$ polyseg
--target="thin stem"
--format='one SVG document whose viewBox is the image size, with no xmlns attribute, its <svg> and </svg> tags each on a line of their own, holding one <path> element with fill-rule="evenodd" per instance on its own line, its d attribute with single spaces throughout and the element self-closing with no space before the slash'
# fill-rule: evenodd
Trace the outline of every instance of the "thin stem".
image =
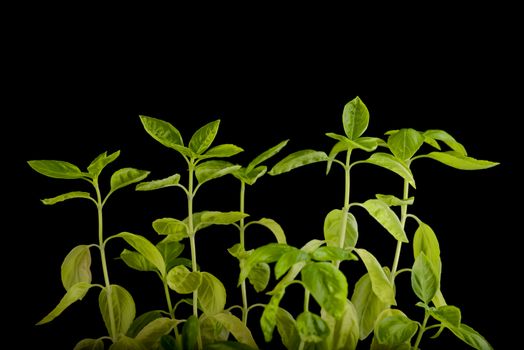
<svg viewBox="0 0 524 350">
<path fill-rule="evenodd" d="M 310 292 L 307 288 L 306 288 L 305 287 L 304 294 L 304 312 L 310 311 L 309 310 Z"/>
<path fill-rule="evenodd" d="M 397 241 L 397 244 L 394 259 L 390 276 L 390 281 L 394 286 L 394 282 L 399 263 L 402 245 L 402 241 Z M 401 210 L 400 221 L 402 227 L 404 230 L 407 216 L 407 204 L 401 204 Z M 407 200 L 409 195 L 409 185 L 408 181 L 404 180 L 403 195 L 403 200 Z"/>
<path fill-rule="evenodd" d="M 248 310 L 247 292 L 246 283 L 245 279 L 241 282 L 242 308 L 242 321 L 244 325 L 247 325 Z M 243 217 L 239 221 L 240 240 L 241 250 L 245 252 L 245 221 Z M 240 212 L 245 214 L 245 191 L 246 187 L 244 181 L 241 181 L 240 196 Z"/>
<path fill-rule="evenodd" d="M 427 323 L 429 318 L 429 313 L 426 309 L 425 312 L 425 314 L 423 322 L 420 328 L 418 333 L 417 338 L 413 347 L 413 350 L 418 350 L 418 347 L 420 343 L 424 332 L 425 332 Z"/>
<path fill-rule="evenodd" d="M 100 190 L 98 185 L 98 181 L 95 180 L 93 183 L 96 192 L 97 198 L 98 227 L 98 234 L 100 254 L 104 280 L 106 291 L 110 324 L 111 334 L 116 337 L 116 325 L 114 312 L 113 308 L 112 297 L 112 293 L 107 264 L 105 252 L 105 246 L 103 234 L 103 204 L 101 195 Z"/>
<path fill-rule="evenodd" d="M 164 292 L 165 292 L 166 300 L 169 312 L 170 315 L 173 320 L 174 318 L 174 311 L 173 309 L 171 300 L 168 286 L 167 281 L 167 279 L 163 278 Z"/>
<path fill-rule="evenodd" d="M 346 162 L 344 167 L 345 173 L 345 184 L 343 214 L 343 216 L 340 230 L 339 241 L 339 247 L 343 249 L 346 234 L 347 222 L 348 215 L 350 203 L 349 201 L 350 197 L 350 164 L 351 150 L 348 150 L 346 154 Z M 338 268 L 339 268 L 341 261 L 337 261 L 333 264 Z"/>
</svg>

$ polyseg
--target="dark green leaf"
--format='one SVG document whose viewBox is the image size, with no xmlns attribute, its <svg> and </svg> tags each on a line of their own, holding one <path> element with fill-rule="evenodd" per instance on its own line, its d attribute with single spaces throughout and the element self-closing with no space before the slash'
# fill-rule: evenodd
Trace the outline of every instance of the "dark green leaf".
<svg viewBox="0 0 524 350">
<path fill-rule="evenodd" d="M 183 350 L 190 350 L 197 349 L 198 338 L 199 334 L 199 323 L 198 319 L 195 315 L 191 315 L 186 321 L 183 326 L 182 331 Z"/>
<path fill-rule="evenodd" d="M 307 149 L 290 154 L 273 166 L 269 173 L 271 175 L 277 175 L 288 172 L 298 167 L 315 163 L 328 160 L 328 156 L 324 152 Z"/>
<path fill-rule="evenodd" d="M 118 338 L 109 348 L 109 350 L 148 350 L 142 346 L 140 342 L 132 338 L 130 338 L 124 335 L 122 335 L 118 337 Z"/>
<path fill-rule="evenodd" d="M 204 346 L 204 350 L 255 350 L 258 348 L 254 348 L 248 345 L 236 342 L 230 341 L 221 341 L 223 342 L 218 342 L 210 344 Z"/>
<path fill-rule="evenodd" d="M 75 165 L 68 162 L 56 160 L 32 160 L 27 162 L 31 168 L 37 172 L 41 174 L 52 178 L 63 179 L 78 179 L 83 178 L 88 175 L 82 172 L 81 172 L 79 168 Z"/>
<path fill-rule="evenodd" d="M 104 343 L 102 339 L 97 339 L 87 338 L 78 342 L 73 349 L 74 350 L 104 350 Z"/>
<path fill-rule="evenodd" d="M 181 134 L 173 125 L 165 121 L 158 119 L 141 115 L 140 118 L 146 132 L 156 140 L 162 144 L 167 147 L 174 148 L 173 146 L 184 146 Z"/>
<path fill-rule="evenodd" d="M 344 130 L 346 135 L 349 139 L 353 140 L 359 137 L 364 133 L 368 126 L 369 120 L 369 112 L 366 106 L 363 102 L 358 96 L 353 99 L 344 106 L 342 117 L 342 121 Z"/>
</svg>

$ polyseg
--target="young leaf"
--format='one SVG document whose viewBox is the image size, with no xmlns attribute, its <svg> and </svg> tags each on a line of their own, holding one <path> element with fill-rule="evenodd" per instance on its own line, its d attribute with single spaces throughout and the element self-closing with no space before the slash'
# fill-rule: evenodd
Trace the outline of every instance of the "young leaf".
<svg viewBox="0 0 524 350">
<path fill-rule="evenodd" d="M 93 286 L 86 282 L 78 282 L 78 283 L 70 287 L 62 298 L 57 306 L 48 314 L 35 325 L 41 325 L 47 323 L 51 321 L 57 317 L 68 307 L 73 303 L 77 301 L 82 299 L 86 294 L 88 290 Z"/>
<path fill-rule="evenodd" d="M 99 296 L 99 307 L 105 324 L 111 338 L 116 339 L 127 332 L 135 317 L 136 312 L 134 300 L 129 292 L 119 285 L 112 284 L 108 287 L 103 288 Z M 109 308 L 112 308 L 116 327 L 114 335 L 111 328 L 110 313 Z M 108 295 L 111 294 L 112 305 L 109 305 L 109 300 Z"/>
<path fill-rule="evenodd" d="M 87 168 L 88 172 L 92 178 L 97 178 L 105 167 L 106 166 L 115 160 L 120 155 L 120 151 L 117 151 L 107 156 L 107 152 L 104 152 L 101 154 L 96 158 L 91 163 Z"/>
<path fill-rule="evenodd" d="M 370 253 L 366 250 L 361 248 L 356 248 L 354 249 L 362 260 L 368 272 L 371 281 L 372 289 L 375 295 L 384 303 L 388 305 L 396 305 L 395 296 L 395 292 L 394 288 L 384 270 L 381 266 L 377 259 Z"/>
<path fill-rule="evenodd" d="M 431 265 L 436 274 L 438 279 L 440 279 L 441 270 L 441 266 L 440 251 L 438 240 L 434 232 L 429 225 L 422 222 L 420 222 L 418 227 L 414 235 L 413 242 L 413 251 L 415 260 L 419 255 L 420 253 L 424 253 Z"/>
<path fill-rule="evenodd" d="M 368 127 L 369 119 L 369 112 L 366 106 L 358 96 L 353 99 L 344 106 L 342 117 L 343 126 L 345 133 L 348 138 L 352 140 L 356 139 L 362 135 Z"/>
<path fill-rule="evenodd" d="M 253 224 L 258 224 L 263 226 L 267 228 L 272 232 L 275 237 L 277 241 L 277 243 L 286 244 L 286 237 L 284 232 L 282 228 L 275 220 L 267 218 L 263 218 L 257 221 L 253 221 L 249 222 L 246 226 Z"/>
<path fill-rule="evenodd" d="M 442 141 L 449 147 L 463 156 L 467 156 L 467 153 L 463 145 L 458 142 L 448 133 L 442 130 L 432 129 L 424 132 L 423 135 L 426 139 L 426 142 L 428 142 L 427 137 L 433 140 L 437 140 Z M 441 149 L 437 147 L 439 150 Z"/>
<path fill-rule="evenodd" d="M 235 145 L 231 144 L 222 144 L 213 147 L 209 149 L 199 157 L 199 159 L 216 158 L 221 158 L 230 157 L 235 155 L 241 152 L 243 152 L 243 149 Z"/>
<path fill-rule="evenodd" d="M 289 141 L 290 140 L 285 140 L 274 146 L 260 154 L 251 161 L 246 168 L 248 172 L 252 172 L 250 171 L 256 168 L 258 165 L 277 154 L 282 149 L 286 146 Z"/>
<path fill-rule="evenodd" d="M 65 258 L 61 266 L 61 275 L 62 283 L 65 289 L 68 290 L 77 283 L 82 282 L 90 284 L 92 279 L 92 276 L 90 268 L 91 264 L 91 256 L 89 246 L 85 245 L 78 245 L 69 252 Z"/>
<path fill-rule="evenodd" d="M 189 142 L 189 148 L 194 152 L 199 155 L 206 151 L 210 146 L 214 140 L 217 134 L 220 122 L 220 120 L 216 120 L 203 126 L 196 131 L 192 136 Z"/>
<path fill-rule="evenodd" d="M 254 287 L 255 291 L 260 292 L 264 290 L 267 286 L 269 282 L 270 276 L 270 266 L 266 263 L 259 263 L 254 266 L 250 271 L 247 278 L 252 286 Z"/>
<path fill-rule="evenodd" d="M 258 347 L 255 341 L 249 328 L 237 317 L 228 312 L 223 311 L 213 315 L 212 317 L 224 326 L 234 337 L 237 341 L 241 343 L 257 349 Z"/>
<path fill-rule="evenodd" d="M 221 160 L 211 160 L 199 164 L 195 170 L 195 175 L 199 183 L 200 184 L 232 173 L 242 167 L 239 165 L 235 165 L 229 162 Z"/>
<path fill-rule="evenodd" d="M 145 349 L 154 349 L 156 344 L 158 344 L 161 336 L 171 333 L 170 332 L 173 328 L 175 321 L 170 318 L 166 317 L 161 317 L 155 319 L 142 328 L 135 338 L 143 347 Z"/>
<path fill-rule="evenodd" d="M 174 146 L 184 146 L 181 134 L 173 125 L 165 121 L 158 119 L 141 115 L 140 119 L 146 132 L 156 140 L 165 146 L 170 148 L 174 148 Z"/>
<path fill-rule="evenodd" d="M 82 172 L 77 166 L 72 164 L 68 162 L 56 160 L 32 160 L 27 162 L 31 168 L 37 172 L 41 174 L 52 178 L 63 179 L 78 179 L 83 178 L 87 175 Z"/>
<path fill-rule="evenodd" d="M 460 327 L 461 321 L 461 314 L 460 309 L 454 306 L 449 305 L 445 305 L 437 308 L 436 309 L 432 308 L 429 309 L 429 313 L 430 313 L 432 317 L 439 321 L 445 326 L 449 328 L 452 327 Z"/>
<path fill-rule="evenodd" d="M 411 159 L 416 152 L 417 152 L 424 142 L 424 136 L 419 132 L 413 129 L 409 128 L 405 128 L 399 130 L 388 137 L 387 143 L 391 151 L 395 156 L 397 158 L 403 161 Z"/>
<path fill-rule="evenodd" d="M 363 162 L 379 166 L 389 170 L 397 174 L 407 181 L 413 188 L 416 188 L 415 181 L 412 173 L 410 169 L 403 161 L 398 158 L 396 158 L 389 154 L 381 152 L 376 152 Z"/>
<path fill-rule="evenodd" d="M 348 250 L 342 248 L 330 246 L 323 246 L 314 251 L 311 255 L 312 259 L 319 261 L 331 262 L 336 261 L 354 260 L 358 260 L 358 258 Z"/>
<path fill-rule="evenodd" d="M 422 251 L 415 260 L 412 270 L 411 279 L 412 289 L 420 300 L 427 304 L 436 294 L 439 288 L 440 281 L 431 264 L 431 263 Z"/>
<path fill-rule="evenodd" d="M 324 220 L 324 237 L 327 245 L 333 247 L 340 247 L 341 229 L 344 218 L 346 219 L 346 226 L 343 242 L 343 248 L 350 249 L 356 245 L 358 238 L 358 224 L 353 214 L 345 212 L 339 209 L 334 209 L 328 213 Z"/>
<path fill-rule="evenodd" d="M 179 261 L 178 257 L 182 252 L 185 246 L 177 241 L 160 241 L 156 246 L 163 258 L 165 262 L 166 266 L 166 270 L 168 271 L 175 266 L 179 264 L 180 260 Z"/>
<path fill-rule="evenodd" d="M 102 339 L 98 339 L 86 338 L 77 343 L 73 349 L 74 350 L 104 350 L 104 343 Z"/>
<path fill-rule="evenodd" d="M 241 168 L 233 172 L 232 175 L 234 176 L 241 181 L 249 185 L 253 185 L 256 181 L 257 180 L 267 172 L 267 167 L 265 166 L 259 166 L 249 171 L 245 168 Z"/>
<path fill-rule="evenodd" d="M 191 271 L 183 265 L 179 265 L 174 267 L 170 270 L 167 275 L 167 282 L 169 287 L 175 291 L 180 294 L 188 294 L 198 289 L 202 282 L 202 273 L 197 271 Z"/>
<path fill-rule="evenodd" d="M 284 244 L 274 243 L 270 243 L 254 250 L 252 254 L 247 258 L 245 263 L 240 272 L 239 277 L 238 285 L 240 285 L 247 277 L 254 266 L 260 263 L 271 263 L 276 261 L 286 252 L 293 249 L 297 249 Z"/>
<path fill-rule="evenodd" d="M 173 175 L 163 179 L 155 180 L 147 182 L 143 182 L 136 185 L 136 190 L 139 191 L 149 191 L 167 187 L 169 187 L 178 185 L 180 178 L 180 174 L 175 174 Z"/>
<path fill-rule="evenodd" d="M 73 192 L 69 192 L 52 198 L 42 199 L 42 202 L 46 205 L 51 205 L 70 199 L 76 198 L 80 198 L 91 199 L 91 195 L 87 192 L 79 191 L 75 191 Z"/>
<path fill-rule="evenodd" d="M 112 175 L 110 180 L 111 188 L 111 193 L 119 189 L 134 183 L 139 182 L 146 178 L 150 172 L 148 171 L 131 168 L 125 168 L 118 170 Z"/>
<path fill-rule="evenodd" d="M 292 247 L 293 248 L 285 252 L 278 260 L 274 267 L 275 273 L 275 278 L 278 279 L 284 274 L 295 264 L 302 261 L 306 261 L 310 260 L 309 254 L 299 249 Z"/>
<path fill-rule="evenodd" d="M 374 328 L 375 322 L 380 313 L 388 307 L 388 305 L 380 300 L 373 291 L 371 280 L 369 273 L 366 273 L 359 279 L 355 285 L 354 291 L 351 298 L 351 301 L 355 307 L 358 315 L 359 329 L 360 339 L 362 340 L 368 337 Z"/>
<path fill-rule="evenodd" d="M 165 276 L 166 272 L 166 266 L 163 258 L 161 254 L 156 247 L 149 241 L 145 237 L 127 232 L 121 232 L 113 237 L 121 237 L 141 254 L 152 264 L 158 269 L 162 276 Z"/>
<path fill-rule="evenodd" d="M 154 221 L 152 225 L 155 231 L 156 232 L 161 235 L 169 235 L 172 240 L 179 241 L 187 237 L 188 237 L 188 228 L 186 223 L 177 219 L 171 218 L 162 218 Z"/>
<path fill-rule="evenodd" d="M 406 243 L 409 242 L 405 232 L 399 219 L 393 210 L 385 203 L 378 199 L 370 199 L 363 203 L 363 205 L 370 215 L 378 222 L 398 241 Z"/>
<path fill-rule="evenodd" d="M 485 160 L 480 160 L 470 157 L 461 155 L 460 153 L 453 151 L 448 151 L 444 152 L 432 152 L 428 154 L 419 156 L 419 158 L 431 158 L 451 167 L 461 170 L 478 170 L 487 169 L 495 166 L 499 164 L 498 162 L 493 162 Z"/>
<path fill-rule="evenodd" d="M 319 316 L 310 312 L 306 311 L 303 312 L 297 317 L 296 324 L 299 335 L 303 342 L 310 343 L 317 343 L 321 342 L 329 336 L 330 330 L 326 322 Z"/>
<path fill-rule="evenodd" d="M 301 271 L 302 281 L 311 294 L 319 304 L 323 308 L 337 319 L 342 316 L 348 293 L 348 285 L 344 274 L 333 265 L 326 262 L 308 263 Z"/>
<path fill-rule="evenodd" d="M 343 150 L 348 150 L 359 149 L 363 150 L 367 152 L 371 152 L 375 150 L 378 146 L 379 141 L 377 141 L 381 139 L 369 137 L 360 137 L 354 140 L 352 140 L 347 137 L 334 133 L 326 133 L 326 136 L 330 137 L 344 144 Z"/>
<path fill-rule="evenodd" d="M 121 252 L 120 257 L 128 267 L 132 268 L 139 271 L 157 271 L 157 268 L 150 262 L 141 254 L 135 251 L 132 251 L 125 249 Z"/>
<path fill-rule="evenodd" d="M 389 206 L 391 206 L 412 205 L 414 202 L 414 197 L 410 197 L 406 200 L 398 198 L 398 197 L 391 195 L 375 194 L 376 198 L 387 204 Z"/>
<path fill-rule="evenodd" d="M 201 212 L 195 213 L 193 215 L 194 232 L 212 225 L 229 225 L 234 223 L 249 215 L 242 212 L 236 211 L 225 212 L 215 211 L 205 211 Z"/>
<path fill-rule="evenodd" d="M 266 305 L 260 319 L 260 325 L 266 342 L 271 342 L 274 330 L 277 323 L 277 314 L 279 311 L 279 304 L 285 293 L 285 286 L 277 292 L 273 294 L 270 300 Z"/>
<path fill-rule="evenodd" d="M 307 149 L 309 150 L 304 150 L 293 153 L 287 156 L 276 164 L 273 167 L 269 172 L 270 175 L 277 175 L 288 172 L 296 168 L 318 162 L 325 161 L 329 159 L 326 153 L 319 151 L 311 150 Z"/>
<path fill-rule="evenodd" d="M 401 314 L 388 316 L 380 320 L 376 326 L 375 335 L 380 343 L 391 346 L 398 346 L 404 343 L 409 342 L 416 333 L 418 329 L 418 324 L 414 321 L 410 320 L 407 316 Z"/>
<path fill-rule="evenodd" d="M 321 317 L 328 325 L 331 331 L 329 336 L 327 339 L 327 349 L 340 350 L 355 350 L 359 339 L 359 322 L 357 310 L 349 300 L 346 301 L 342 315 L 339 319 L 336 319 L 323 309 L 321 311 Z"/>
<path fill-rule="evenodd" d="M 220 280 L 211 274 L 207 272 L 201 272 L 202 276 L 202 281 L 198 289 L 198 301 L 204 313 L 209 316 L 214 315 L 224 310 L 226 302 L 226 291 L 224 286 Z"/>
</svg>

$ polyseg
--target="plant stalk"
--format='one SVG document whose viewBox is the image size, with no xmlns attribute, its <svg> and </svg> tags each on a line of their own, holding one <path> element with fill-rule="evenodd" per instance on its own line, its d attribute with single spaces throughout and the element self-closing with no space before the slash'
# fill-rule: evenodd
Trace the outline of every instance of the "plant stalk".
<svg viewBox="0 0 524 350">
<path fill-rule="evenodd" d="M 242 322 L 247 326 L 248 308 L 247 293 L 246 282 L 244 279 L 241 284 L 242 304 L 243 302 L 242 311 Z M 241 217 L 239 225 L 241 250 L 245 252 L 245 221 L 243 217 Z M 245 214 L 245 182 L 241 180 L 240 199 L 240 212 Z"/>
<path fill-rule="evenodd" d="M 425 332 L 427 323 L 429 318 L 429 313 L 426 309 L 423 322 L 419 330 L 415 343 L 413 347 L 413 350 L 417 350 L 419 349 L 418 347 L 420 343 L 424 332 Z"/>
<path fill-rule="evenodd" d="M 339 243 L 339 248 L 344 248 L 347 224 L 347 220 L 349 211 L 350 187 L 350 164 L 351 150 L 348 150 L 346 154 L 346 160 L 344 169 L 345 171 L 345 178 L 344 205 L 342 210 L 343 212 L 343 216 L 340 230 Z M 338 269 L 340 265 L 340 261 L 336 261 L 335 265 Z"/>
<path fill-rule="evenodd" d="M 398 268 L 400 256 L 402 245 L 402 241 L 397 241 L 397 244 L 393 263 L 390 278 L 392 285 L 394 285 L 395 276 Z M 400 220 L 402 228 L 405 229 L 405 225 L 407 216 L 407 204 L 401 204 L 401 211 Z M 407 200 L 409 197 L 409 185 L 408 181 L 404 180 L 403 195 L 403 200 Z"/>
</svg>

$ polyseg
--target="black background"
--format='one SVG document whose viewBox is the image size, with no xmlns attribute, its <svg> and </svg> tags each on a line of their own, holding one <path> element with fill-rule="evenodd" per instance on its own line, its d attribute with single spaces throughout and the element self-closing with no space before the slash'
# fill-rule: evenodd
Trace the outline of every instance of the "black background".
<svg viewBox="0 0 524 350">
<path fill-rule="evenodd" d="M 8 311 L 8 336 L 23 343 L 24 347 L 67 349 L 86 336 L 95 338 L 105 334 L 98 310 L 96 293 L 90 293 L 48 325 L 33 326 L 55 306 L 64 292 L 60 282 L 60 263 L 74 245 L 96 243 L 96 210 L 85 201 L 73 201 L 45 207 L 39 200 L 72 190 L 89 190 L 86 183 L 45 178 L 31 170 L 25 162 L 32 159 L 61 159 L 85 168 L 100 152 L 121 150 L 121 157 L 102 173 L 107 185 L 111 172 L 125 166 L 151 170 L 150 180 L 178 173 L 185 175 L 185 165 L 180 156 L 147 136 L 137 116 L 146 115 L 170 121 L 181 132 L 186 143 L 194 131 L 211 120 L 222 119 L 215 144 L 233 143 L 246 150 L 231 160 L 244 165 L 261 152 L 283 140 L 290 139 L 288 146 L 267 165 L 296 150 L 311 148 L 328 152 L 333 144 L 325 132 L 343 133 L 341 115 L 344 104 L 358 95 L 370 110 L 370 125 L 365 135 L 381 137 L 387 130 L 405 127 L 446 130 L 466 146 L 470 156 L 502 163 L 493 169 L 472 172 L 456 170 L 425 159 L 412 165 L 417 183 L 414 213 L 431 226 L 440 238 L 443 264 L 442 288 L 448 302 L 461 308 L 464 321 L 482 334 L 499 350 L 511 340 L 512 313 L 518 316 L 520 296 L 517 285 L 517 240 L 520 235 L 517 174 L 521 84 L 516 27 L 508 10 L 483 9 L 474 16 L 468 10 L 456 16 L 444 11 L 433 19 L 423 10 L 416 16 L 382 23 L 374 13 L 347 12 L 348 18 L 333 18 L 318 12 L 318 17 L 268 12 L 258 18 L 253 11 L 232 21 L 219 16 L 178 11 L 176 16 L 123 18 L 122 13 L 60 16 L 42 17 L 38 11 L 21 17 L 6 29 L 5 99 L 3 184 L 8 194 L 4 222 L 4 264 L 7 275 L 3 299 Z M 323 166 L 315 165 L 276 177 L 264 176 L 252 188 L 248 186 L 246 209 L 253 219 L 270 216 L 282 225 L 291 244 L 299 247 L 312 238 L 321 238 L 325 213 L 342 205 L 343 179 L 337 167 L 326 177 Z M 150 222 L 159 217 L 186 217 L 183 193 L 172 189 L 139 194 L 128 187 L 113 196 L 106 207 L 106 235 L 128 230 L 156 241 Z M 197 238 L 200 267 L 222 278 L 228 291 L 228 306 L 239 303 L 239 291 L 234 286 L 238 270 L 234 260 L 225 250 L 238 240 L 234 227 L 203 230 Z M 135 299 L 138 313 L 164 307 L 161 284 L 153 274 L 130 271 L 120 261 L 110 260 L 112 282 L 128 287 Z M 402 181 L 381 169 L 362 166 L 352 172 L 352 201 L 363 201 L 379 193 L 401 194 Z M 238 181 L 228 177 L 205 185 L 197 196 L 196 210 L 238 210 Z M 375 254 L 384 265 L 391 265 L 395 243 L 361 211 L 354 211 L 361 226 L 361 246 Z M 439 348 L 448 343 L 455 349 L 466 348 L 460 341 L 444 334 L 441 342 L 424 339 L 423 349 Z M 270 241 L 268 233 L 254 231 L 247 239 L 248 249 Z M 354 262 L 346 267 L 350 283 L 362 272 Z M 406 245 L 400 263 L 402 267 L 410 266 L 410 250 Z M 108 249 L 109 257 L 116 257 L 124 246 L 118 242 Z M 101 282 L 97 255 L 93 254 L 93 277 Z M 421 321 L 421 310 L 407 306 L 411 318 Z M 409 280 L 399 277 L 399 282 L 409 295 Z M 344 26 L 358 16 L 363 25 Z M 298 287 L 288 302 L 301 297 Z M 410 295 L 401 300 L 410 306 L 414 301 Z"/>
</svg>

